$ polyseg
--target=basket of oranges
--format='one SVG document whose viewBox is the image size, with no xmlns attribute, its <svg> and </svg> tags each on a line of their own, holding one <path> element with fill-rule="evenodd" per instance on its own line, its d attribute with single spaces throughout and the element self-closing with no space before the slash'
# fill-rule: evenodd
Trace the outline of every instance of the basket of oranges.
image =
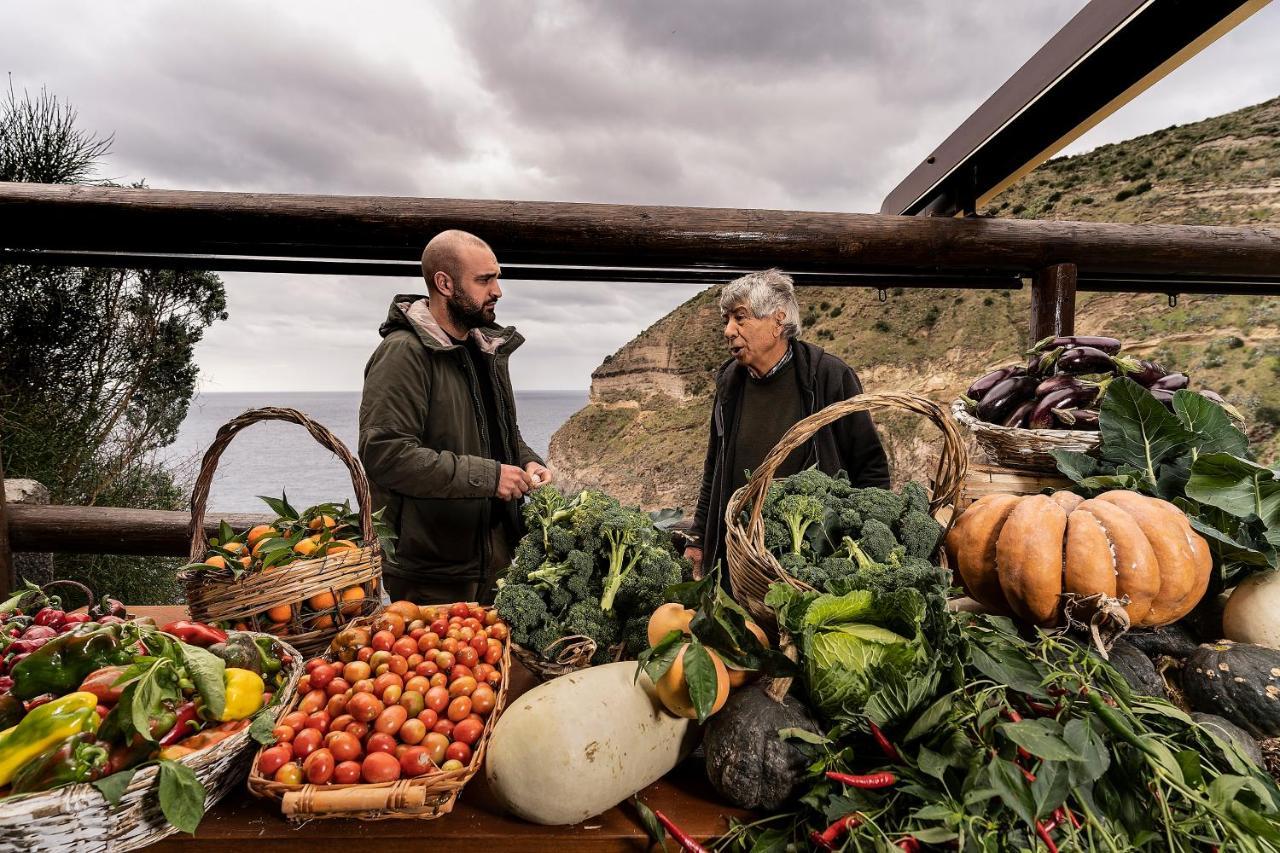
<svg viewBox="0 0 1280 853">
<path fill-rule="evenodd" d="M 372 511 L 368 481 L 358 460 L 335 435 L 300 411 L 284 408 L 266 408 L 247 411 L 220 428 L 204 459 L 191 497 L 190 562 L 180 574 L 193 620 L 224 622 L 236 628 L 274 633 L 307 655 L 325 650 L 333 636 L 348 622 L 376 611 L 380 605 L 384 526 Z M 282 420 L 303 426 L 320 444 L 333 452 L 348 467 L 358 503 L 354 513 L 347 504 L 323 504 L 297 513 L 286 500 L 263 499 L 278 513 L 275 521 L 238 533 L 223 521 L 213 539 L 207 535 L 204 522 L 209 491 L 221 454 L 240 430 L 264 420 Z"/>
</svg>

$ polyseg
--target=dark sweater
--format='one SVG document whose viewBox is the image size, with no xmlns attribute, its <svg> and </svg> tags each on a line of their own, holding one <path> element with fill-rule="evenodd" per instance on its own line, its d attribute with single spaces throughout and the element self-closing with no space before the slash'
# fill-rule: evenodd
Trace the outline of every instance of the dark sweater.
<svg viewBox="0 0 1280 853">
<path fill-rule="evenodd" d="M 791 358 L 775 374 L 761 378 L 747 376 L 741 397 L 739 423 L 750 426 L 738 431 L 734 451 L 730 491 L 735 491 L 747 482 L 748 472 L 756 470 L 786 431 L 805 416 L 803 401 L 795 370 L 795 359 Z M 799 448 L 789 455 L 775 472 L 775 477 L 785 477 L 800 471 L 805 449 Z"/>
</svg>

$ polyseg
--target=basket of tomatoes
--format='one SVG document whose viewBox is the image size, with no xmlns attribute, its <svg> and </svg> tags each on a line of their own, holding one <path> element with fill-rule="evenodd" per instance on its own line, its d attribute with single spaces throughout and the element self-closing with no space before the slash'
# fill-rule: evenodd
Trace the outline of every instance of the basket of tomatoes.
<svg viewBox="0 0 1280 853">
<path fill-rule="evenodd" d="M 247 783 L 251 793 L 280 800 L 283 814 L 294 821 L 320 818 L 397 819 L 434 819 L 449 813 L 463 787 L 481 767 L 486 744 L 505 704 L 511 655 L 507 628 L 494 609 L 471 603 L 420 605 L 400 600 L 375 617 L 361 618 L 338 633 L 325 656 L 307 660 L 295 703 L 272 734 L 275 742 L 259 751 Z"/>
</svg>

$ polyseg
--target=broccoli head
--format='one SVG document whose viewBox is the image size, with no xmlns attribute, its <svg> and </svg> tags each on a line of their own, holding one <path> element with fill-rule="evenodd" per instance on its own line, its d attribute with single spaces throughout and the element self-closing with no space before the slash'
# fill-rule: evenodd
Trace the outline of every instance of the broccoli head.
<svg viewBox="0 0 1280 853">
<path fill-rule="evenodd" d="M 543 548 L 542 537 L 534 533 L 530 533 L 522 537 L 517 546 L 513 557 L 513 561 L 506 574 L 507 580 L 512 583 L 526 583 L 529 572 L 536 570 L 544 563 L 546 555 Z"/>
<path fill-rule="evenodd" d="M 849 497 L 847 503 L 849 507 L 859 513 L 865 523 L 875 519 L 890 528 L 902 514 L 906 503 L 902 497 L 888 490 L 874 487 L 855 490 Z"/>
<path fill-rule="evenodd" d="M 858 569 L 857 565 L 851 557 L 832 556 L 823 560 L 821 567 L 830 583 L 855 574 Z"/>
<path fill-rule="evenodd" d="M 824 565 L 819 566 L 806 562 L 794 564 L 792 568 L 788 569 L 788 575 L 820 591 L 825 591 L 831 579 L 825 568 L 825 560 Z"/>
<path fill-rule="evenodd" d="M 561 616 L 575 600 L 574 594 L 565 586 L 557 585 L 543 591 L 549 612 L 552 616 Z"/>
<path fill-rule="evenodd" d="M 764 531 L 764 542 L 766 549 L 777 555 L 791 553 L 792 540 L 790 532 L 786 524 L 765 514 L 763 519 Z M 744 519 L 743 525 L 747 524 Z"/>
<path fill-rule="evenodd" d="M 815 468 L 808 468 L 778 481 L 771 485 L 770 492 L 777 488 L 781 494 L 792 494 L 812 496 L 821 499 L 825 499 L 840 481 Z M 843 482 L 847 487 L 847 479 Z"/>
<path fill-rule="evenodd" d="M 897 527 L 898 537 L 905 549 L 907 555 L 927 559 L 933 555 L 943 534 L 943 527 L 928 514 L 914 509 L 908 509 L 901 519 Z"/>
<path fill-rule="evenodd" d="M 523 644 L 526 648 L 540 656 L 544 656 L 544 651 L 570 633 L 558 622 L 552 620 L 544 623 L 542 627 L 533 632 L 527 645 Z M 552 648 L 550 657 L 554 659 L 556 650 Z"/>
<path fill-rule="evenodd" d="M 891 528 L 886 524 L 874 518 L 869 518 L 864 523 L 857 542 L 863 552 L 873 561 L 879 563 L 886 563 L 894 550 L 899 544 Z"/>
<path fill-rule="evenodd" d="M 914 511 L 929 514 L 929 506 L 930 502 L 928 493 L 922 485 L 915 481 L 910 481 L 902 488 L 901 495 L 905 503 L 905 513 Z"/>
<path fill-rule="evenodd" d="M 815 523 L 821 523 L 825 513 L 825 506 L 821 500 L 811 495 L 787 494 L 777 501 L 776 514 L 788 529 L 792 553 L 801 554 L 805 541 L 805 535 L 809 527 Z"/>
<path fill-rule="evenodd" d="M 532 636 L 548 619 L 547 605 L 534 587 L 523 584 L 513 583 L 505 583 L 500 586 L 495 597 L 494 605 L 500 615 L 509 627 L 513 641 L 523 646 L 529 645 L 532 641 Z"/>
<path fill-rule="evenodd" d="M 625 653 L 628 658 L 635 658 L 649 647 L 648 636 L 648 627 L 649 617 L 645 615 L 637 615 L 629 619 L 624 623 L 622 631 L 622 641 L 625 646 Z"/>
<path fill-rule="evenodd" d="M 621 626 L 615 614 L 602 609 L 598 603 L 581 601 L 573 604 L 566 613 L 564 619 L 564 629 L 568 634 L 585 636 L 595 641 L 597 649 L 592 659 L 593 664 L 607 663 L 610 659 L 610 647 L 618 641 L 621 635 Z"/>
<path fill-rule="evenodd" d="M 634 570 L 623 578 L 616 598 L 617 604 L 627 612 L 649 614 L 666 601 L 666 589 L 681 582 L 683 578 L 683 567 L 672 549 L 657 544 L 643 546 L 639 561 Z"/>
</svg>

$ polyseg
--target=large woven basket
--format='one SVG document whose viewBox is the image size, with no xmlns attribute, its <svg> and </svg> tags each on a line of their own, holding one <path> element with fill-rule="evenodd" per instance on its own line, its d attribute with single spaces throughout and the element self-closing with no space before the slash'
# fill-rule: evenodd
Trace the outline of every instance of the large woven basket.
<svg viewBox="0 0 1280 853">
<path fill-rule="evenodd" d="M 1098 431 L 1035 429 L 1008 427 L 979 420 L 969 412 L 963 400 L 957 398 L 951 408 L 954 419 L 968 429 L 991 461 L 1001 466 L 1056 474 L 1058 468 L 1051 451 L 1060 449 L 1090 454 L 1097 449 L 1102 439 Z"/>
<path fill-rule="evenodd" d="M 853 413 L 881 409 L 897 409 L 921 415 L 931 421 L 942 433 L 943 443 L 932 482 L 931 511 L 938 515 L 940 509 L 952 507 L 968 466 L 963 438 L 957 427 L 937 403 L 911 392 L 884 392 L 857 396 L 830 405 L 798 422 L 787 431 L 753 474 L 746 485 L 733 494 L 726 512 L 726 554 L 734 598 L 748 609 L 760 624 L 772 631 L 776 626 L 775 614 L 763 603 L 770 585 L 781 581 L 800 589 L 812 589 L 808 585 L 786 574 L 764 543 L 763 503 L 776 469 L 796 449 L 802 446 L 822 428 Z M 750 510 L 745 526 L 742 520 L 743 510 Z"/>
<path fill-rule="evenodd" d="M 45 792 L 0 800 L 0 850 L 48 853 L 116 853 L 147 846 L 177 832 L 161 812 L 157 790 L 158 768 L 154 765 L 139 770 L 133 777 L 121 801 L 111 808 L 101 793 L 90 784 L 73 785 Z M 176 760 L 192 769 L 206 790 L 205 809 L 209 809 L 243 779 L 255 751 L 247 727 L 212 746 Z M 304 668 L 301 654 L 286 643 L 285 652 L 292 656 L 289 673 L 274 712 L 277 722 L 294 702 L 296 686 Z"/>
<path fill-rule="evenodd" d="M 300 424 L 322 445 L 339 457 L 350 473 L 357 500 L 363 548 L 340 550 L 316 559 L 298 560 L 268 571 L 248 574 L 237 579 L 228 574 L 192 569 L 181 574 L 192 618 L 202 621 L 242 622 L 256 630 L 265 630 L 282 637 L 308 656 L 322 652 L 336 633 L 349 621 L 372 613 L 380 607 L 382 554 L 373 523 L 368 480 L 359 462 L 335 435 L 303 413 L 290 408 L 265 408 L 247 411 L 221 427 L 204 457 L 191 499 L 190 561 L 202 563 L 209 548 L 204 522 L 209 491 L 221 454 L 240 431 L 260 421 L 277 420 Z M 283 604 L 291 605 L 291 620 L 286 624 L 271 624 L 263 614 L 268 609 Z M 337 603 L 329 609 L 317 611 L 303 608 L 304 601 L 327 591 Z M 341 591 L 359 585 L 364 591 L 363 603 L 355 607 L 341 604 Z"/>
<path fill-rule="evenodd" d="M 511 669 L 511 644 L 507 640 L 500 665 L 503 677 L 498 688 L 495 705 L 475 746 L 469 765 L 459 770 L 447 771 L 392 782 L 318 785 L 309 784 L 295 785 L 283 784 L 259 775 L 256 755 L 247 782 L 250 793 L 260 797 L 280 800 L 282 813 L 291 820 L 300 821 L 329 818 L 352 818 L 369 821 L 400 819 L 432 820 L 451 813 L 462 788 L 481 769 L 488 741 L 505 705 Z M 367 625 L 373 620 L 365 618 L 353 623 Z M 335 655 L 329 654 L 327 658 L 334 661 Z"/>
</svg>

